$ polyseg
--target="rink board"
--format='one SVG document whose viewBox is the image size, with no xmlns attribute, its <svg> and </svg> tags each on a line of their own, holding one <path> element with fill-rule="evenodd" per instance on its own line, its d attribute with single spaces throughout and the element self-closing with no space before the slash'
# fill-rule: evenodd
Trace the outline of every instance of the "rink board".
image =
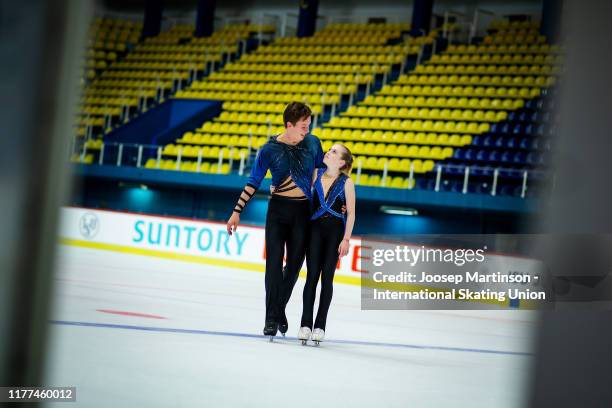
<svg viewBox="0 0 612 408">
<path fill-rule="evenodd" d="M 227 233 L 225 223 L 212 221 L 203 221 L 184 218 L 157 216 L 124 212 L 74 207 L 63 207 L 61 213 L 59 237 L 61 243 L 67 245 L 192 262 L 263 272 L 265 268 L 265 231 L 262 227 L 239 224 L 238 230 L 231 236 Z M 356 285 L 360 285 L 363 272 L 361 268 L 361 259 L 368 254 L 362 247 L 362 240 L 357 236 L 350 240 L 349 254 L 338 262 L 335 278 L 335 282 Z M 500 254 L 490 256 L 489 265 L 497 266 L 501 270 L 528 271 L 533 268 L 533 260 Z M 400 242 L 383 242 L 382 246 L 393 248 Z M 422 288 L 444 288 L 444 285 L 435 283 Z M 505 306 L 522 307 L 517 304 Z"/>
<path fill-rule="evenodd" d="M 61 243 L 76 246 L 111 250 L 120 252 L 168 258 L 180 260 L 230 266 L 234 268 L 263 271 L 265 267 L 265 228 L 240 224 L 236 232 L 230 237 L 227 232 L 225 223 L 210 221 L 202 221 L 183 218 L 155 216 L 123 212 L 72 207 L 63 207 L 61 217 L 59 234 Z M 359 284 L 360 279 L 359 260 L 361 253 L 360 238 L 353 238 L 350 242 L 349 254 L 339 261 L 336 273 L 342 282 L 342 277 L 352 278 L 345 282 Z"/>
</svg>

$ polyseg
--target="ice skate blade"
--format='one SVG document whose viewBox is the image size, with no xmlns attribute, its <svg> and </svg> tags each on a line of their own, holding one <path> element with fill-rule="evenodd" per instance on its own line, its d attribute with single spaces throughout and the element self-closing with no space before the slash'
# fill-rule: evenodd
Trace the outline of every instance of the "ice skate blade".
<svg viewBox="0 0 612 408">
<path fill-rule="evenodd" d="M 273 342 L 274 338 L 274 336 L 269 336 L 269 342 Z"/>
<path fill-rule="evenodd" d="M 315 346 L 318 346 L 316 347 L 320 346 L 320 341 L 315 340 L 314 342 Z"/>
<path fill-rule="evenodd" d="M 304 347 L 305 346 L 307 345 L 307 340 L 303 339 L 302 338 L 301 343 Z"/>
</svg>

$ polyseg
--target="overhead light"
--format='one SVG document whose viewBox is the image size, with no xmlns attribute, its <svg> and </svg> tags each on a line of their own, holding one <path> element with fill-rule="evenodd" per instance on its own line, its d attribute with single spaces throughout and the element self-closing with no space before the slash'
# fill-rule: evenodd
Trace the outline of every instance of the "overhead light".
<svg viewBox="0 0 612 408">
<path fill-rule="evenodd" d="M 416 209 L 407 207 L 385 206 L 381 206 L 380 211 L 387 214 L 399 215 L 412 216 L 416 216 L 418 215 L 418 211 Z"/>
</svg>

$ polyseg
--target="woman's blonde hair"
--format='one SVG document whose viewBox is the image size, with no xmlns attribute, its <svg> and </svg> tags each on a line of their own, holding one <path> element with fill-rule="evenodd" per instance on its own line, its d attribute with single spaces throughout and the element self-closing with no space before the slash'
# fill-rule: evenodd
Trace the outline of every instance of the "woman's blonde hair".
<svg viewBox="0 0 612 408">
<path fill-rule="evenodd" d="M 344 153 L 341 154 L 341 159 L 345 161 L 345 164 L 339 170 L 347 176 L 350 176 L 351 168 L 352 170 L 353 160 L 353 156 L 351 152 L 346 146 L 342 144 L 337 144 L 340 145 L 344 149 Z"/>
</svg>

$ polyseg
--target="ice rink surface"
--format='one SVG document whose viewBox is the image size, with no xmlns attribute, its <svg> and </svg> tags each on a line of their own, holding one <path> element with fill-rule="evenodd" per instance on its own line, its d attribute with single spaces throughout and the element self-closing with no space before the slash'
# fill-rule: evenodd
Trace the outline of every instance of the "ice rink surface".
<svg viewBox="0 0 612 408">
<path fill-rule="evenodd" d="M 271 343 L 261 335 L 264 321 L 264 274 L 257 272 L 62 245 L 55 280 L 55 304 L 51 314 L 50 358 L 47 363 L 46 386 L 77 386 L 77 403 L 48 403 L 48 407 L 310 407 L 521 407 L 526 405 L 536 315 L 526 311 L 361 311 L 358 286 L 336 284 L 327 324 L 326 342 L 319 347 L 303 346 L 295 339 L 301 314 L 303 279 L 298 281 L 287 310 L 289 321 L 288 337 Z"/>
</svg>

